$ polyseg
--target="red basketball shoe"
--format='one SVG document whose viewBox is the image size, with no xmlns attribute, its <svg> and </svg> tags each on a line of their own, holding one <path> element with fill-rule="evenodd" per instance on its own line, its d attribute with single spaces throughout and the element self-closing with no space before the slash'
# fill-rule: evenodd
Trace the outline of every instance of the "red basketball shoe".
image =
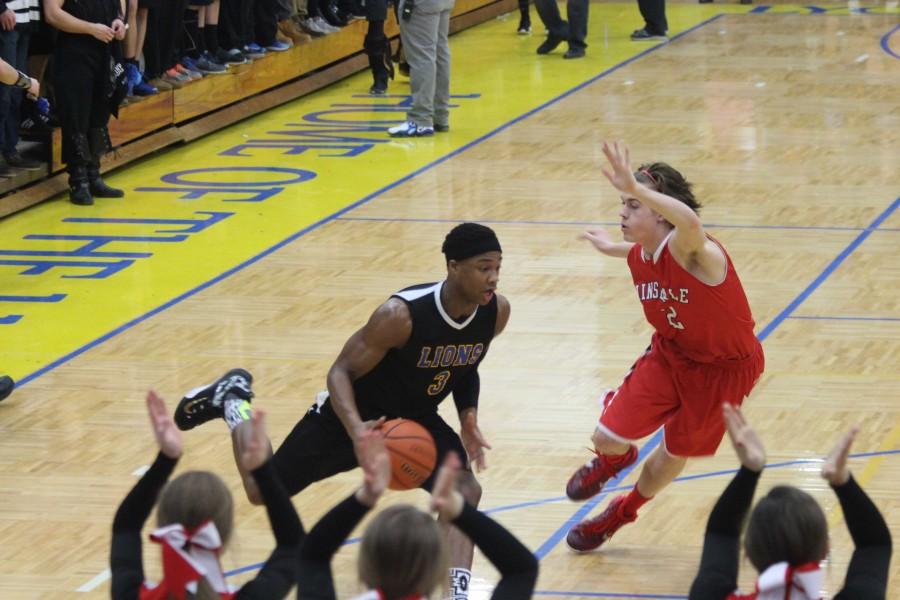
<svg viewBox="0 0 900 600">
<path fill-rule="evenodd" d="M 626 454 L 621 457 L 616 457 L 615 462 L 611 464 L 608 457 L 599 453 L 587 463 L 576 471 L 567 483 L 566 493 L 569 498 L 576 501 L 585 500 L 599 493 L 606 482 L 622 470 L 635 462 L 638 456 L 637 446 L 632 445 Z"/>
<path fill-rule="evenodd" d="M 624 525 L 638 519 L 636 514 L 628 516 L 623 513 L 622 506 L 627 496 L 623 494 L 613 499 L 604 512 L 594 518 L 585 520 L 578 524 L 569 531 L 566 540 L 570 548 L 577 551 L 589 551 L 598 548 L 612 537 L 614 533 Z"/>
</svg>

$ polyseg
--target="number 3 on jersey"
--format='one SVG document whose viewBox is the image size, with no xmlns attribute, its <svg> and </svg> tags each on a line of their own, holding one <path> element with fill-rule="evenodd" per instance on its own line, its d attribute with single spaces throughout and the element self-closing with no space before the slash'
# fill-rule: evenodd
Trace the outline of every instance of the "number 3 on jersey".
<svg viewBox="0 0 900 600">
<path fill-rule="evenodd" d="M 684 326 L 681 322 L 677 320 L 678 316 L 674 306 L 670 306 L 668 312 L 667 317 L 669 325 L 673 328 L 680 330 L 684 330 Z"/>
<path fill-rule="evenodd" d="M 440 394 L 445 387 L 450 378 L 451 374 L 450 371 L 445 370 L 436 374 L 433 381 L 427 389 L 427 394 L 434 396 Z"/>
</svg>

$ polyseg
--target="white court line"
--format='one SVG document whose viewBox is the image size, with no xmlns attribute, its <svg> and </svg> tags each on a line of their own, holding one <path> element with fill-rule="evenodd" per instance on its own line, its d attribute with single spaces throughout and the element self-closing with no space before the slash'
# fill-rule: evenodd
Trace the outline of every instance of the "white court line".
<svg viewBox="0 0 900 600">
<path fill-rule="evenodd" d="M 83 593 L 92 591 L 111 577 L 111 571 L 107 568 L 77 589 L 75 591 Z"/>
</svg>

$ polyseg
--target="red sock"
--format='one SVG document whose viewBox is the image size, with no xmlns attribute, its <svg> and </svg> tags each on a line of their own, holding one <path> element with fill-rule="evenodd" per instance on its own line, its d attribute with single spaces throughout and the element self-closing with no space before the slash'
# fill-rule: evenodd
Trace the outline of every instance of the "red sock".
<svg viewBox="0 0 900 600">
<path fill-rule="evenodd" d="M 631 447 L 629 447 L 629 450 L 622 454 L 616 455 L 604 454 L 603 457 L 607 464 L 613 467 L 617 467 L 622 464 L 626 462 L 630 457 L 631 451 Z"/>
<path fill-rule="evenodd" d="M 621 509 L 624 514 L 628 516 L 635 516 L 639 508 L 641 507 L 652 499 L 652 497 L 648 498 L 643 497 L 638 491 L 637 485 L 635 485 L 622 504 Z"/>
</svg>

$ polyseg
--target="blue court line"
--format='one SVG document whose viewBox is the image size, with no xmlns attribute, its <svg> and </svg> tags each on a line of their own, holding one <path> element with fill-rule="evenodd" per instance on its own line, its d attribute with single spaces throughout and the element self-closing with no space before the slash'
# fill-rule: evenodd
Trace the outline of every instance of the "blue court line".
<svg viewBox="0 0 900 600">
<path fill-rule="evenodd" d="M 866 238 L 900 206 L 900 197 L 898 197 L 834 259 L 826 267 L 820 275 L 792 302 L 764 329 L 757 335 L 761 342 L 766 338 L 804 301 L 846 260 L 849 255 L 857 249 Z"/>
<path fill-rule="evenodd" d="M 847 321 L 860 321 L 889 322 L 895 322 L 900 321 L 900 317 L 878 317 L 856 316 L 790 316 L 789 319 L 806 320 L 824 320 Z"/>
<path fill-rule="evenodd" d="M 365 204 L 398 186 L 443 163 L 535 114 L 559 102 L 577 92 L 639 59 L 667 45 L 664 43 L 655 45 L 605 70 L 597 75 L 528 111 L 453 151 L 404 176 L 347 206 L 291 235 L 267 249 L 198 286 L 133 319 L 43 367 L 20 379 L 16 387 L 21 387 L 48 372 L 125 331 L 204 290 L 255 263 L 306 234 Z M 718 14 L 672 37 L 669 44 L 687 34 L 715 21 L 724 15 Z"/>
<path fill-rule="evenodd" d="M 767 326 L 757 336 L 761 343 L 807 298 L 838 268 L 851 253 L 857 249 L 864 240 L 900 206 L 900 197 L 898 197 L 830 263 L 826 267 L 824 271 Z M 593 499 L 586 505 L 580 509 L 571 517 L 544 542 L 535 553 L 539 561 L 559 542 L 568 531 L 570 527 L 586 516 L 607 493 L 604 493 Z M 623 476 L 642 463 L 644 457 L 657 447 L 662 438 L 660 429 L 641 449 L 638 460 L 621 474 Z"/>
<path fill-rule="evenodd" d="M 880 41 L 881 48 L 890 56 L 897 59 L 900 59 L 900 56 L 891 49 L 889 43 L 891 36 L 899 30 L 900 30 L 900 25 L 897 25 L 883 36 Z"/>
<path fill-rule="evenodd" d="M 561 496 L 514 504 L 501 506 L 481 511 L 485 514 L 491 514 L 570 500 L 565 496 Z M 738 469 L 734 468 L 679 477 L 672 481 L 675 483 L 735 474 Z M 809 459 L 798 459 L 766 464 L 765 469 L 769 470 L 802 464 L 814 464 L 824 462 L 819 458 L 811 458 Z M 867 458 L 877 456 L 896 455 L 900 454 L 900 449 L 892 450 L 855 453 L 849 455 L 849 459 Z M 257 563 L 225 572 L 226 577 L 259 569 L 263 566 L 263 563 Z M 629 490 L 633 486 L 614 486 L 606 489 L 605 493 Z M 357 537 L 346 540 L 343 545 L 351 545 L 360 542 L 361 538 Z M 567 592 L 545 592 L 545 594 L 555 593 L 566 595 L 576 594 Z M 631 597 L 656 597 L 654 596 L 644 596 L 631 594 Z M 609 597 L 621 597 L 615 595 Z"/>
<path fill-rule="evenodd" d="M 703 223 L 705 228 L 795 230 L 818 231 L 866 231 L 864 227 L 830 226 L 771 225 Z M 595 226 L 618 227 L 621 223 L 617 221 L 567 221 L 545 220 L 509 220 L 471 219 L 476 222 L 488 225 L 555 225 L 591 227 Z M 335 220 L 342 221 L 404 222 L 439 223 L 459 223 L 459 219 L 425 218 L 390 217 L 341 217 Z M 880 228 L 877 232 L 900 232 L 900 228 Z"/>
</svg>

